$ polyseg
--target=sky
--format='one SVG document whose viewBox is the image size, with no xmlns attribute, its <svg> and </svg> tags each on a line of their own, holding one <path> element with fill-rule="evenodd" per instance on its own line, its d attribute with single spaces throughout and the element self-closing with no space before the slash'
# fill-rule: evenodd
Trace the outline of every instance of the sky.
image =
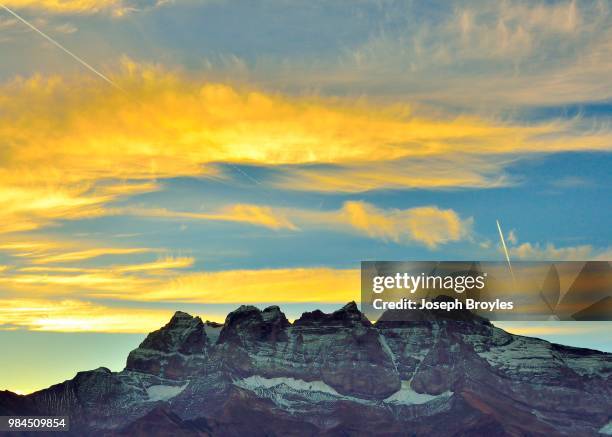
<svg viewBox="0 0 612 437">
<path fill-rule="evenodd" d="M 612 104 L 612 12 L 607 1 L 433 1 L 379 1 L 69 0 L 2 0 L 2 4 L 62 46 L 65 52 L 4 9 L 0 9 L 0 345 L 13 351 L 3 356 L 0 389 L 29 392 L 72 377 L 76 371 L 106 365 L 117 371 L 146 333 L 163 325 L 177 309 L 218 321 L 240 304 L 280 304 L 291 320 L 312 308 L 334 309 L 359 297 L 359 263 L 363 260 L 503 260 L 495 221 L 500 219 L 512 260 L 611 260 Z M 511 331 L 564 343 L 612 351 L 610 324 L 504 324 Z"/>
</svg>

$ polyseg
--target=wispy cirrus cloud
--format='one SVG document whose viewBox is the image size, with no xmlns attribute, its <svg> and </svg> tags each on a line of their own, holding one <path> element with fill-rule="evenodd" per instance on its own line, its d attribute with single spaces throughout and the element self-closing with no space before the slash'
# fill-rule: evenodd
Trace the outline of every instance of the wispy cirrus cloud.
<svg viewBox="0 0 612 437">
<path fill-rule="evenodd" d="M 456 159 L 461 153 L 448 154 L 426 157 L 416 157 L 378 162 L 338 164 L 315 167 L 309 166 L 294 166 L 287 168 L 281 167 L 270 179 L 269 183 L 276 188 L 287 188 L 300 191 L 315 191 L 333 193 L 357 193 L 385 189 L 419 189 L 442 190 L 460 187 L 483 189 L 513 186 L 520 182 L 504 172 L 504 167 L 518 160 L 516 156 L 472 155 L 464 155 Z M 458 161 L 462 164 L 456 165 Z"/>
<path fill-rule="evenodd" d="M 75 262 L 87 260 L 103 256 L 112 255 L 127 255 L 140 254 L 154 251 L 153 249 L 140 247 L 134 248 L 102 247 L 75 251 L 71 252 L 64 252 L 56 254 L 51 254 L 38 257 L 34 257 L 31 261 L 35 264 L 43 264 L 58 263 Z"/>
<path fill-rule="evenodd" d="M 284 229 L 297 230 L 296 226 L 288 219 L 282 211 L 266 206 L 247 204 L 233 204 L 224 207 L 220 210 L 212 212 L 196 212 L 174 211 L 162 208 L 126 208 L 118 210 L 117 213 L 138 215 L 136 216 L 175 219 L 181 219 L 196 220 L 228 222 L 249 224 L 274 229 Z"/>
<path fill-rule="evenodd" d="M 585 245 L 558 247 L 551 243 L 543 244 L 526 242 L 509 248 L 510 255 L 519 259 L 530 260 L 561 260 L 572 261 L 589 259 L 594 254 L 594 249 L 592 245 Z"/>
<path fill-rule="evenodd" d="M 238 70 L 241 75 L 270 86 L 274 84 L 294 89 L 306 89 L 310 87 L 344 93 L 365 93 L 394 99 L 400 96 L 416 101 L 463 108 L 469 111 L 502 111 L 524 105 L 558 105 L 610 100 L 609 74 L 612 51 L 610 24 L 612 16 L 609 4 L 603 1 L 532 1 L 511 0 L 499 2 L 457 0 L 444 3 L 444 7 L 412 2 L 393 2 L 381 4 L 372 12 L 355 7 L 357 16 L 367 16 L 371 21 L 367 28 L 361 29 L 363 37 L 336 47 L 331 58 L 319 57 L 306 59 L 288 56 L 272 66 L 240 60 L 227 61 L 226 74 Z"/>
<path fill-rule="evenodd" d="M 195 259 L 192 257 L 165 257 L 155 261 L 139 264 L 126 265 L 113 268 L 112 269 L 119 272 L 157 272 L 187 268 L 193 266 Z"/>
<path fill-rule="evenodd" d="M 69 177 L 64 177 L 52 168 L 52 162 L 46 169 L 38 169 L 43 173 L 35 176 L 28 167 L 6 168 L 0 171 L 0 204 L 2 208 L 0 215 L 3 219 L 0 225 L 0 233 L 20 232 L 32 230 L 51 225 L 60 220 L 76 220 L 106 215 L 109 213 L 104 206 L 122 197 L 157 190 L 159 185 L 149 182 L 132 184 L 128 183 L 90 180 L 81 182 L 71 181 Z M 20 181 L 17 180 L 20 174 L 24 178 Z"/>
<path fill-rule="evenodd" d="M 510 256 L 520 260 L 525 260 L 534 261 L 538 260 L 567 261 L 577 261 L 594 259 L 607 260 L 610 258 L 610 249 L 597 248 L 590 244 L 572 245 L 560 246 L 552 243 L 528 242 L 519 242 L 517 234 L 515 230 L 511 230 L 507 235 L 506 240 L 509 244 L 508 248 Z"/>
<path fill-rule="evenodd" d="M 61 14 L 81 14 L 85 15 L 101 13 L 108 13 L 112 16 L 117 17 L 121 17 L 131 12 L 158 6 L 167 2 L 164 0 L 3 0 L 3 4 L 10 8 L 31 10 L 32 11 L 41 11 L 46 13 Z"/>
</svg>

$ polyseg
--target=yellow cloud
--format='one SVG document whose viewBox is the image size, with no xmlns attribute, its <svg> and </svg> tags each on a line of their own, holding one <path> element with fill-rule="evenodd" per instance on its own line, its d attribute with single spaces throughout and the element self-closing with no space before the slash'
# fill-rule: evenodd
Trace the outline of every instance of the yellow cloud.
<svg viewBox="0 0 612 437">
<path fill-rule="evenodd" d="M 34 299 L 5 299 L 0 301 L 0 330 L 7 329 L 26 329 L 34 331 L 73 332 L 137 333 L 147 333 L 157 329 L 165 324 L 173 314 L 171 310 L 116 307 L 109 307 L 79 300 L 65 300 L 61 301 Z M 214 312 L 201 315 L 205 319 L 223 322 L 226 315 Z"/>
<path fill-rule="evenodd" d="M 69 296 L 98 296 L 107 295 L 120 296 L 125 299 L 130 299 L 138 294 L 159 286 L 164 282 L 154 277 L 130 275 L 111 271 L 89 271 L 85 269 L 81 271 L 54 273 L 47 272 L 43 273 L 20 273 L 0 276 L 0 283 L 5 291 L 10 291 L 21 296 L 56 296 L 60 295 Z"/>
<path fill-rule="evenodd" d="M 431 248 L 435 248 L 438 244 L 454 241 L 458 241 L 466 237 L 471 231 L 471 220 L 462 220 L 454 210 L 442 210 L 434 206 L 419 207 L 406 210 L 382 210 L 363 202 L 346 202 L 341 213 L 341 218 L 356 229 L 360 230 L 373 237 L 399 242 L 406 239 L 420 242 Z"/>
<path fill-rule="evenodd" d="M 174 218 L 196 220 L 203 220 L 222 221 L 244 223 L 267 227 L 273 229 L 286 229 L 297 230 L 296 226 L 285 217 L 282 212 L 274 210 L 270 207 L 250 204 L 233 204 L 222 208 L 219 212 L 205 213 L 183 212 L 170 210 L 161 208 L 155 209 L 133 208 L 127 208 L 120 210 L 123 213 L 139 215 L 149 217 Z"/>
<path fill-rule="evenodd" d="M 47 11 L 53 13 L 67 13 L 90 14 L 106 11 L 110 12 L 115 16 L 122 16 L 136 8 L 128 1 L 122 0 L 3 0 L 3 4 L 9 7 L 17 9 L 34 9 Z M 160 2 L 151 2 L 155 4 Z"/>
<path fill-rule="evenodd" d="M 495 325 L 513 334 L 528 336 L 549 335 L 585 335 L 585 334 L 605 331 L 608 328 L 600 323 L 583 322 L 579 323 L 548 322 L 544 323 L 532 322 L 524 322 L 520 323 L 512 322 L 496 322 Z"/>
<path fill-rule="evenodd" d="M 360 271 L 355 269 L 307 268 L 245 270 L 233 270 L 214 272 L 193 272 L 178 274 L 172 270 L 190 266 L 193 260 L 188 258 L 178 258 L 143 264 L 116 266 L 105 268 L 56 267 L 52 266 L 28 266 L 0 276 L 0 283 L 5 291 L 14 295 L 35 297 L 61 295 L 75 298 L 109 298 L 123 300 L 162 301 L 175 301 L 209 303 L 315 302 L 344 302 L 359 299 L 360 287 Z"/>
<path fill-rule="evenodd" d="M 0 252 L 5 252 L 23 262 L 40 265 L 59 263 L 73 263 L 92 259 L 104 256 L 114 256 L 131 255 L 155 252 L 162 252 L 164 250 L 139 247 L 87 247 L 84 242 L 65 240 L 46 240 L 42 238 L 36 242 L 29 239 L 21 239 L 8 240 L 0 245 Z M 177 258 L 167 257 L 154 262 L 141 265 L 140 270 L 146 270 L 158 266 L 175 264 L 182 266 L 193 262 L 192 258 Z M 72 267 L 68 266 L 52 267 L 26 266 L 18 270 L 34 272 L 40 271 L 71 272 L 81 272 L 85 270 L 81 267 Z M 92 272 L 97 269 L 87 269 Z M 131 267 L 136 268 L 136 264 Z"/>
<path fill-rule="evenodd" d="M 89 272 L 87 273 L 96 272 L 100 272 L 104 270 L 97 268 L 66 267 L 48 266 L 30 266 L 28 267 L 23 267 L 19 268 L 19 272 L 40 273 L 40 272 L 47 273 L 78 273 Z"/>
<path fill-rule="evenodd" d="M 274 208 L 266 206 L 237 204 L 229 205 L 214 213 L 197 213 L 172 211 L 165 209 L 139 209 L 131 208 L 123 209 L 122 212 L 150 217 L 179 218 L 247 223 L 277 229 L 284 228 L 294 230 L 300 229 L 293 222 L 300 222 L 303 229 L 314 226 L 321 225 L 335 228 L 340 231 L 352 230 L 364 233 L 372 237 L 399 243 L 418 242 L 432 248 L 444 243 L 461 240 L 469 236 L 473 219 L 463 219 L 453 210 L 443 210 L 433 206 L 418 207 L 404 210 L 394 209 L 380 209 L 364 202 L 346 202 L 339 211 L 323 211 L 286 208 Z"/>
<path fill-rule="evenodd" d="M 18 269 L 20 272 L 37 273 L 91 273 L 114 272 L 128 273 L 131 272 L 161 272 L 167 270 L 191 267 L 194 263 L 195 259 L 191 257 L 165 257 L 151 262 L 138 264 L 120 265 L 113 265 L 109 267 L 99 268 L 68 267 L 46 266 L 34 266 L 22 267 Z"/>
<path fill-rule="evenodd" d="M 143 293 L 139 298 L 145 300 L 164 300 L 209 303 L 316 302 L 343 302 L 360 299 L 360 271 L 352 269 L 310 268 L 286 269 L 237 270 L 188 274 L 179 276 L 155 291 Z"/>
<path fill-rule="evenodd" d="M 160 189 L 152 180 L 183 176 L 194 177 L 220 175 L 215 163 L 228 162 L 268 166 L 283 166 L 286 175 L 273 182 L 279 187 L 328 191 L 358 191 L 383 188 L 471 186 L 481 188 L 509 183 L 500 172 L 513 154 L 570 150 L 609 150 L 612 142 L 608 134 L 600 132 L 574 137 L 568 134 L 571 122 L 521 126 L 464 116 L 447 119 L 435 119 L 413 114 L 407 105 L 379 105 L 362 101 L 330 99 L 321 97 L 290 97 L 219 84 L 154 66 L 141 66 L 126 59 L 120 72 L 108 75 L 128 94 L 122 94 L 92 76 L 16 78 L 0 86 L 0 137 L 4 138 L 0 169 L 0 233 L 32 230 L 61 220 L 93 217 L 112 213 L 108 205 L 133 194 Z M 219 213 L 217 219 L 255 223 L 274 228 L 292 228 L 292 224 L 263 210 L 244 205 Z M 325 164 L 329 166 L 304 166 L 308 164 Z"/>
<path fill-rule="evenodd" d="M 94 298 L 108 298 L 120 300 L 165 301 L 179 301 L 207 303 L 306 302 L 342 302 L 359 299 L 360 285 L 360 271 L 328 268 L 301 268 L 221 271 L 217 272 L 181 272 L 177 270 L 194 266 L 195 258 L 166 256 L 152 261 L 136 263 L 127 261 L 117 264 L 112 257 L 106 266 L 82 267 L 81 262 L 101 256 L 118 256 L 147 253 L 152 249 L 140 248 L 116 248 L 112 247 L 90 248 L 77 251 L 65 250 L 72 247 L 70 242 L 35 242 L 13 240 L 0 245 L 0 250 L 7 250 L 11 255 L 23 254 L 23 265 L 16 264 L 0 272 L 0 285 L 6 296 L 15 296 L 35 298 L 58 296 L 69 296 L 71 300 Z"/>
<path fill-rule="evenodd" d="M 381 209 L 363 201 L 350 201 L 345 203 L 341 209 L 334 211 L 295 210 L 286 210 L 289 216 L 295 216 L 295 220 L 300 220 L 306 224 L 315 225 L 319 224 L 343 231 L 361 232 L 373 238 L 400 243 L 418 242 L 432 249 L 442 244 L 461 240 L 470 237 L 473 219 L 469 218 L 463 219 L 452 209 L 441 209 L 435 206 L 427 206 L 404 209 Z"/>
<path fill-rule="evenodd" d="M 167 270 L 191 267 L 194 263 L 195 259 L 191 257 L 167 257 L 148 263 L 121 266 L 110 269 L 120 272 L 155 272 Z"/>
<path fill-rule="evenodd" d="M 106 248 L 96 248 L 70 252 L 61 253 L 54 255 L 50 255 L 32 259 L 32 263 L 39 264 L 57 263 L 68 262 L 81 261 L 108 255 L 127 255 L 144 253 L 153 251 L 152 249 L 144 248 L 123 248 L 110 247 Z"/>
<path fill-rule="evenodd" d="M 4 252 L 15 258 L 20 258 L 26 260 L 31 258 L 44 257 L 50 253 L 62 250 L 67 250 L 71 247 L 70 243 L 57 241 L 47 240 L 41 237 L 39 240 L 35 241 L 28 239 L 21 239 L 7 240 L 0 244 L 0 252 Z"/>
<path fill-rule="evenodd" d="M 126 97 L 104 83 L 88 76 L 68 78 L 36 76 L 28 79 L 16 79 L 4 85 L 0 92 L 0 105 L 5 115 L 0 125 L 0 131 L 8 141 L 9 154 L 14 168 L 29 168 L 29 178 L 46 178 L 51 171 L 37 172 L 49 165 L 57 171 L 70 168 L 73 172 L 61 172 L 69 180 L 96 180 L 106 177 L 135 179 L 202 174 L 202 165 L 220 161 L 247 162 L 265 165 L 289 164 L 379 162 L 408 157 L 443 156 L 447 153 L 472 153 L 481 154 L 603 148 L 610 148 L 604 137 L 581 138 L 580 144 L 567 143 L 566 138 L 545 138 L 546 134 L 560 133 L 568 126 L 554 123 L 532 126 L 518 126 L 494 123 L 474 117 L 461 116 L 453 119 L 435 120 L 413 115 L 407 105 L 382 106 L 353 101 L 328 100 L 316 97 L 289 98 L 284 96 L 239 89 L 125 61 L 123 71 L 112 78 L 131 95 Z M 19 165 L 28 162 L 29 167 Z"/>
<path fill-rule="evenodd" d="M 101 182 L 99 186 L 94 186 L 93 179 L 85 183 L 70 182 L 70 177 L 63 178 L 59 175 L 51 175 L 47 180 L 36 180 L 40 177 L 45 179 L 45 175 L 31 176 L 25 171 L 24 178 L 20 183 L 14 180 L 23 171 L 20 167 L 0 169 L 0 216 L 2 220 L 0 227 L 0 233 L 4 233 L 33 230 L 52 223 L 57 220 L 73 220 L 106 215 L 110 213 L 104 205 L 119 198 L 159 189 L 159 185 L 152 183 L 139 183 L 135 184 L 119 183 L 107 183 Z M 54 166 L 50 161 L 48 169 L 40 169 L 45 174 Z"/>
<path fill-rule="evenodd" d="M 471 156 L 457 153 L 444 156 L 410 158 L 377 162 L 343 164 L 316 168 L 308 167 L 291 167 L 280 173 L 271 181 L 275 187 L 306 191 L 339 192 L 353 193 L 381 189 L 399 189 L 414 188 L 443 189 L 453 187 L 492 188 L 514 184 L 513 180 L 503 173 L 503 167 L 514 159 L 488 156 Z"/>
</svg>

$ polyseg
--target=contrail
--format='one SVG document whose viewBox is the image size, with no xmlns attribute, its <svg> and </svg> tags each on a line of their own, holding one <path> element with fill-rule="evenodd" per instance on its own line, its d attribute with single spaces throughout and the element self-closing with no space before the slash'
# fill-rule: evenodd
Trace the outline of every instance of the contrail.
<svg viewBox="0 0 612 437">
<path fill-rule="evenodd" d="M 504 236 L 498 219 L 496 222 L 500 238 L 505 255 L 508 266 L 514 282 L 516 282 L 510 259 L 508 250 L 506 245 Z"/>
<path fill-rule="evenodd" d="M 125 93 L 123 89 L 110 79 L 87 62 L 66 48 L 54 39 L 28 21 L 6 6 L 0 3 L 0 7 L 9 13 L 24 24 L 63 51 L 86 68 L 108 83 L 122 92 Z"/>
</svg>

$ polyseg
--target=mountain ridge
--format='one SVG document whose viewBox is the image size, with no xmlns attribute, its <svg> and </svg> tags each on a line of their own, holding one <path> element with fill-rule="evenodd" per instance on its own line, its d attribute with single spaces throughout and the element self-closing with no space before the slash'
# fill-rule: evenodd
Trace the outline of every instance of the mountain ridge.
<svg viewBox="0 0 612 437">
<path fill-rule="evenodd" d="M 79 373 L 72 379 L 26 396 L 0 391 L 0 414 L 57 414 L 69 412 L 75 435 L 245 435 L 407 435 L 454 435 L 598 435 L 612 421 L 612 354 L 549 343 L 543 340 L 509 334 L 478 315 L 425 311 L 416 320 L 386 321 L 384 316 L 372 324 L 352 301 L 333 313 L 307 312 L 291 324 L 277 305 L 261 309 L 245 305 L 228 314 L 223 325 L 203 321 L 184 312 L 176 312 L 165 326 L 149 334 L 128 356 L 125 369 L 116 373 L 104 368 Z"/>
</svg>

